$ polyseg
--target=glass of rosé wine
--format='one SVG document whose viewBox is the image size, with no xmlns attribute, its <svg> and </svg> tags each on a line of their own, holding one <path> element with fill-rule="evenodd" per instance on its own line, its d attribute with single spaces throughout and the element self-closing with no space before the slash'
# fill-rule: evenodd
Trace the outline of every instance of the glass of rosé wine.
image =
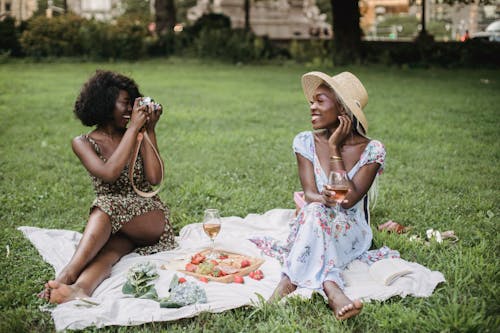
<svg viewBox="0 0 500 333">
<path fill-rule="evenodd" d="M 340 205 L 344 200 L 348 192 L 349 188 L 349 180 L 346 172 L 341 172 L 331 171 L 329 178 L 329 184 L 334 192 L 335 192 L 334 199 L 336 203 L 335 208 L 335 217 L 337 221 L 344 221 L 343 214 L 340 214 Z"/>
<path fill-rule="evenodd" d="M 215 239 L 219 233 L 221 228 L 221 224 L 219 211 L 216 209 L 207 209 L 204 211 L 203 228 L 204 231 L 211 240 L 211 247 L 210 252 L 206 258 L 213 259 L 217 258 L 217 254 L 214 247 Z"/>
</svg>

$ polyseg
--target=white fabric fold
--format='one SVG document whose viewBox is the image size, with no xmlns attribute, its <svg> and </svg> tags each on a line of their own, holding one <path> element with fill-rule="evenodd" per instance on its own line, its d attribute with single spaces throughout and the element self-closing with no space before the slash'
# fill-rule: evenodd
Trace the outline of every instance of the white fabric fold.
<svg viewBox="0 0 500 333">
<path fill-rule="evenodd" d="M 288 236 L 289 223 L 293 217 L 294 210 L 284 209 L 274 209 L 262 214 L 251 214 L 245 217 L 222 217 L 222 229 L 215 242 L 217 249 L 240 253 L 266 259 L 260 269 L 264 272 L 265 279 L 258 281 L 246 277 L 244 284 L 228 284 L 213 282 L 206 283 L 198 282 L 207 292 L 208 303 L 188 306 L 176 309 L 160 308 L 157 301 L 132 298 L 122 293 L 121 288 L 126 279 L 127 270 L 137 262 L 151 261 L 157 264 L 160 276 L 156 283 L 156 288 L 160 297 L 165 296 L 171 279 L 174 274 L 183 275 L 173 270 L 164 270 L 159 268 L 163 263 L 170 267 L 183 266 L 193 254 L 208 247 L 210 242 L 199 223 L 187 225 L 181 230 L 178 239 L 179 247 L 173 250 L 147 256 L 143 256 L 133 253 L 124 257 L 114 266 L 110 277 L 102 282 L 89 300 L 100 304 L 95 307 L 79 300 L 69 302 L 56 306 L 51 312 L 57 331 L 68 329 L 82 329 L 89 326 L 102 327 L 112 325 L 130 326 L 157 321 L 171 321 L 195 316 L 202 312 L 210 312 L 217 313 L 258 302 L 258 294 L 267 300 L 280 280 L 281 274 L 279 262 L 272 258 L 262 255 L 257 247 L 247 239 L 257 236 L 270 236 L 283 241 Z M 410 295 L 420 297 L 430 296 L 438 283 L 446 281 L 440 272 L 433 272 L 419 264 L 407 262 L 412 268 L 412 273 L 399 278 L 389 287 L 373 280 L 368 273 L 369 266 L 359 261 L 355 261 L 342 273 L 346 283 L 346 295 L 351 298 L 359 298 L 365 301 L 374 300 L 384 300 L 396 295 L 403 297 Z M 80 233 L 67 230 L 44 229 L 24 226 L 18 228 L 33 244 L 46 262 L 53 266 L 56 276 L 70 260 L 81 237 Z M 294 294 L 310 297 L 311 293 L 306 290 L 298 290 Z M 196 281 L 193 277 L 186 276 L 187 280 Z"/>
</svg>

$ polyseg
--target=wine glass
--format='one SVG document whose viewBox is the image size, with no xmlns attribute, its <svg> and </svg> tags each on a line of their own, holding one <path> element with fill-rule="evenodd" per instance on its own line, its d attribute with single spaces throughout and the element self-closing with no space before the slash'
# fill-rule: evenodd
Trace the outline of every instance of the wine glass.
<svg viewBox="0 0 500 333">
<path fill-rule="evenodd" d="M 349 180 L 347 176 L 346 172 L 341 172 L 331 171 L 329 178 L 329 184 L 335 192 L 334 199 L 336 203 L 335 207 L 335 211 L 336 219 L 343 221 L 344 219 L 340 213 L 340 206 L 348 192 L 349 188 Z"/>
<path fill-rule="evenodd" d="M 211 240 L 211 248 L 210 252 L 206 258 L 212 259 L 216 259 L 217 255 L 214 249 L 214 242 L 216 237 L 219 233 L 221 228 L 221 224 L 219 212 L 217 209 L 207 209 L 204 211 L 203 228 L 204 231 Z"/>
</svg>

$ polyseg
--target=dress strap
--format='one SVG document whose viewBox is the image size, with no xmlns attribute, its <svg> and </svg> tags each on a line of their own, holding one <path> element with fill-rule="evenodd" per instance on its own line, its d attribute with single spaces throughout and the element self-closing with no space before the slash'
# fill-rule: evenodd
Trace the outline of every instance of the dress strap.
<svg viewBox="0 0 500 333">
<path fill-rule="evenodd" d="M 91 138 L 88 134 L 84 134 L 80 135 L 80 138 L 90 143 L 93 147 L 95 151 L 99 157 L 102 157 L 100 148 L 95 140 Z"/>
</svg>

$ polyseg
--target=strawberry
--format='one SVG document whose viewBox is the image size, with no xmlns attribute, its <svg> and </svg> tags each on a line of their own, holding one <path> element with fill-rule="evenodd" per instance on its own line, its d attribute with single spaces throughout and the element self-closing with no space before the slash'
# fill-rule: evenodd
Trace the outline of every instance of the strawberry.
<svg viewBox="0 0 500 333">
<path fill-rule="evenodd" d="M 243 284 L 244 282 L 244 278 L 240 276 L 236 275 L 234 275 L 234 279 L 233 282 L 236 283 Z"/>
<path fill-rule="evenodd" d="M 208 283 L 208 279 L 205 277 L 201 277 L 200 276 L 199 281 L 206 283 Z"/>
<path fill-rule="evenodd" d="M 187 280 L 183 277 L 182 277 L 178 279 L 178 283 L 181 284 L 186 282 Z"/>
<path fill-rule="evenodd" d="M 206 257 L 202 254 L 200 253 L 196 253 L 195 255 L 191 257 L 191 263 L 197 265 L 205 261 Z"/>
<path fill-rule="evenodd" d="M 215 260 L 211 259 L 213 260 L 210 260 L 210 264 L 211 263 L 215 266 L 217 266 L 219 263 Z"/>
<path fill-rule="evenodd" d="M 262 280 L 260 279 L 264 278 L 263 272 L 261 270 L 257 270 L 249 273 L 249 277 L 255 280 Z"/>
<path fill-rule="evenodd" d="M 251 265 L 251 262 L 249 260 L 245 259 L 241 261 L 241 265 L 240 263 L 241 268 L 243 268 L 247 267 Z"/>
<path fill-rule="evenodd" d="M 187 265 L 186 263 L 185 270 L 191 272 L 195 272 L 197 268 L 197 266 L 196 265 L 192 263 L 188 263 Z"/>
<path fill-rule="evenodd" d="M 228 258 L 228 255 L 227 254 L 223 254 L 221 253 L 218 258 L 218 259 L 223 260 Z"/>
</svg>

